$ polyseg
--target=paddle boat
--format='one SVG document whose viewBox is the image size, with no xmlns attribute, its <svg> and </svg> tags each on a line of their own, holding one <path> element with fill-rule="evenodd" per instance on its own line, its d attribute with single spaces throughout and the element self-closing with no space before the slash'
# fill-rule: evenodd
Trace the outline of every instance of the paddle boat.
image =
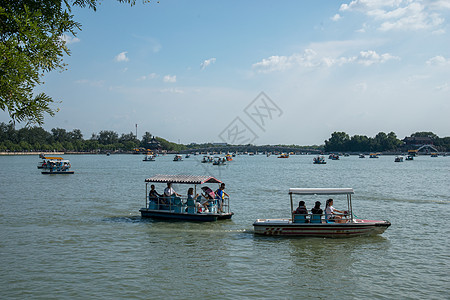
<svg viewBox="0 0 450 300">
<path fill-rule="evenodd" d="M 379 158 L 379 157 L 378 153 L 370 153 L 369 158 Z"/>
<path fill-rule="evenodd" d="M 277 157 L 279 158 L 289 158 L 289 154 L 285 153 L 281 153 L 283 154 L 279 154 L 281 155 Z"/>
<path fill-rule="evenodd" d="M 409 155 L 404 159 L 408 161 L 409 160 L 414 160 L 414 156 L 413 155 Z"/>
<path fill-rule="evenodd" d="M 394 162 L 403 162 L 403 156 L 397 156 L 396 158 L 395 156 Z"/>
<path fill-rule="evenodd" d="M 152 177 L 145 179 L 146 187 L 146 206 L 140 209 L 142 218 L 167 219 L 171 219 L 195 221 L 214 221 L 226 219 L 230 219 L 234 213 L 230 211 L 229 198 L 225 196 L 221 203 L 212 189 L 207 186 L 200 187 L 205 195 L 199 196 L 195 199 L 191 198 L 174 196 L 168 197 L 159 197 L 156 199 L 150 199 L 149 195 L 149 184 L 154 183 L 168 183 L 188 185 L 193 186 L 194 192 L 194 198 L 197 193 L 197 185 L 212 184 L 221 184 L 222 182 L 214 177 L 208 176 L 178 175 L 156 175 Z"/>
<path fill-rule="evenodd" d="M 365 158 L 365 155 L 363 154 L 359 154 L 359 158 Z"/>
<path fill-rule="evenodd" d="M 434 152 L 435 153 L 431 153 L 431 157 L 438 157 L 438 153 Z"/>
<path fill-rule="evenodd" d="M 41 154 L 40 157 L 44 160 L 40 162 L 39 161 L 37 168 L 40 169 L 46 169 L 50 168 L 50 162 L 59 162 L 65 160 L 61 157 L 51 157 L 45 156 Z"/>
<path fill-rule="evenodd" d="M 330 154 L 329 157 L 329 159 L 334 160 L 339 160 L 339 155 L 337 154 Z"/>
<path fill-rule="evenodd" d="M 213 165 L 226 165 L 226 161 L 227 161 L 225 157 L 215 157 L 213 163 Z"/>
<path fill-rule="evenodd" d="M 204 163 L 212 163 L 214 160 L 215 159 L 211 156 L 204 156 L 201 162 Z"/>
<path fill-rule="evenodd" d="M 233 159 L 231 154 L 229 153 L 228 152 L 225 156 L 226 160 L 228 161 L 232 161 Z"/>
<path fill-rule="evenodd" d="M 55 174 L 74 174 L 74 171 L 70 171 L 71 165 L 69 160 L 59 159 L 48 159 L 45 168 L 46 169 L 40 173 L 48 175 Z"/>
<path fill-rule="evenodd" d="M 324 156 L 318 156 L 314 158 L 313 159 L 313 164 L 326 164 L 326 162 Z"/>
<path fill-rule="evenodd" d="M 182 160 L 182 155 L 175 155 L 173 161 L 182 161 L 183 159 Z"/>
<path fill-rule="evenodd" d="M 257 219 L 253 224 L 255 234 L 264 235 L 313 237 L 351 237 L 356 236 L 381 234 L 392 224 L 388 221 L 357 219 L 352 210 L 352 201 L 351 197 L 354 193 L 353 188 L 289 188 L 291 218 L 277 219 Z M 295 214 L 293 203 L 293 195 L 310 196 L 311 199 L 314 196 L 328 196 L 324 198 L 329 198 L 330 195 L 337 196 L 341 195 L 346 197 L 348 210 L 337 219 L 333 220 L 330 216 L 321 214 Z"/>
<path fill-rule="evenodd" d="M 155 161 L 155 156 L 151 154 L 150 155 L 146 155 L 143 160 L 144 161 Z"/>
</svg>

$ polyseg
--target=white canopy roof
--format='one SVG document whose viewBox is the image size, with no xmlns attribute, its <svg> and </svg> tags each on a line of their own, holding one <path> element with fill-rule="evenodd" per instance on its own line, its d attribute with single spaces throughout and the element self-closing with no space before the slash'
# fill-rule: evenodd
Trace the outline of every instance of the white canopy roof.
<svg viewBox="0 0 450 300">
<path fill-rule="evenodd" d="M 290 188 L 289 191 L 290 194 L 314 195 L 328 195 L 347 194 L 354 194 L 353 188 Z"/>
</svg>

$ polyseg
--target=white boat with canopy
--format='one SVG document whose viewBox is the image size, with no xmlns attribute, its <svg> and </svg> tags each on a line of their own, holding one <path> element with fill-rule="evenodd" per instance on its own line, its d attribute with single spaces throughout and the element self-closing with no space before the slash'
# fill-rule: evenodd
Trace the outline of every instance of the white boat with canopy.
<svg viewBox="0 0 450 300">
<path fill-rule="evenodd" d="M 201 196 L 195 197 L 197 194 L 197 186 L 208 184 L 223 184 L 220 180 L 210 176 L 178 175 L 156 175 L 152 177 L 145 179 L 146 187 L 146 206 L 140 209 L 141 215 L 143 217 L 158 219 L 173 219 L 199 221 L 213 221 L 225 219 L 231 219 L 233 214 L 230 210 L 229 197 L 224 197 L 221 199 L 215 195 L 213 190 L 207 186 L 201 187 L 207 197 Z M 161 196 L 163 197 L 150 198 L 149 193 L 150 192 L 149 185 L 153 183 L 159 184 L 166 183 L 190 185 L 194 188 L 194 197 L 180 197 L 173 195 L 169 197 Z"/>
<path fill-rule="evenodd" d="M 291 206 L 291 218 L 281 219 L 257 219 L 253 224 L 255 234 L 268 235 L 293 236 L 307 236 L 330 237 L 348 237 L 366 235 L 381 234 L 392 224 L 388 221 L 358 219 L 353 213 L 352 202 L 352 196 L 355 191 L 351 188 L 290 188 L 289 191 Z M 339 220 L 330 218 L 325 214 L 296 214 L 294 210 L 293 195 L 309 196 L 309 198 L 313 198 L 317 196 L 329 196 L 333 195 L 346 197 L 347 209 L 343 214 L 339 215 Z"/>
</svg>

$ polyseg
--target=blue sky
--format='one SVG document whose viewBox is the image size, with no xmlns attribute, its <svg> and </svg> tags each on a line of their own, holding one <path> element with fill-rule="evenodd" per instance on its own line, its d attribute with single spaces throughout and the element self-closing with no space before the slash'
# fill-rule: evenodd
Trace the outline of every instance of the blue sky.
<svg viewBox="0 0 450 300">
<path fill-rule="evenodd" d="M 44 128 L 81 129 L 85 138 L 102 130 L 112 130 L 122 133 L 134 132 L 137 123 L 139 138 L 147 131 L 175 142 L 238 142 L 221 133 L 251 134 L 253 144 L 321 144 L 335 131 L 373 136 L 380 132 L 394 131 L 400 139 L 416 131 L 432 131 L 441 136 L 450 136 L 450 26 L 450 0 L 258 1 L 155 1 L 145 4 L 138 0 L 134 7 L 110 1 L 103 1 L 96 11 L 78 8 L 72 11 L 83 27 L 76 37 L 65 36 L 72 55 L 65 58 L 68 70 L 62 73 L 54 72 L 45 76 L 45 84 L 37 89 L 61 101 L 56 117 L 46 117 Z M 0 121 L 8 121 L 7 114 L 1 113 Z M 261 91 L 266 99 L 259 98 Z"/>
</svg>

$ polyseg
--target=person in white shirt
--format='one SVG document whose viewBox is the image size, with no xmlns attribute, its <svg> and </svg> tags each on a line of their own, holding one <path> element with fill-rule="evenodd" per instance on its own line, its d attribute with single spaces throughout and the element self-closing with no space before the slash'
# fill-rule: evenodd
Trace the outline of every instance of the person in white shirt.
<svg viewBox="0 0 450 300">
<path fill-rule="evenodd" d="M 345 220 L 342 220 L 342 215 L 337 214 L 336 212 L 340 213 L 341 214 L 346 214 L 344 213 L 346 212 L 335 209 L 332 205 L 333 205 L 333 199 L 328 199 L 326 202 L 325 214 L 328 221 L 330 221 L 338 223 L 342 223 Z"/>
<path fill-rule="evenodd" d="M 175 191 L 172 187 L 172 183 L 168 182 L 170 183 L 167 183 L 167 186 L 164 190 L 164 196 L 167 197 L 171 197 L 173 195 L 177 195 L 175 196 L 181 197 L 181 195 L 175 192 Z"/>
</svg>

